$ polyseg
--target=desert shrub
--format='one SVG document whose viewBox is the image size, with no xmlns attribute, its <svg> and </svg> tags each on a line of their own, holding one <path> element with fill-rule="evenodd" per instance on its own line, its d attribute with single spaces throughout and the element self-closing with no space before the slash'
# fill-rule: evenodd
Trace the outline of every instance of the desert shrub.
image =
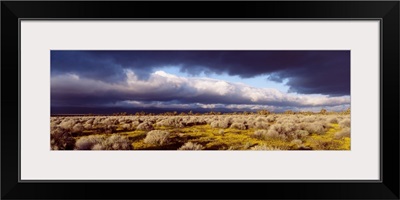
<svg viewBox="0 0 400 200">
<path fill-rule="evenodd" d="M 235 123 L 240 123 L 245 124 L 247 120 L 245 118 L 241 117 L 239 118 L 233 118 L 232 120 L 232 124 Z"/>
<path fill-rule="evenodd" d="M 85 130 L 89 130 L 93 128 L 93 125 L 91 124 L 85 123 L 83 126 Z"/>
<path fill-rule="evenodd" d="M 117 135 L 113 135 L 109 137 L 102 143 L 102 150 L 131 150 L 132 148 L 132 146 L 128 138 L 123 136 Z"/>
<path fill-rule="evenodd" d="M 192 117 L 190 118 L 187 120 L 186 120 L 183 122 L 185 126 L 191 126 L 200 125 L 204 125 L 208 123 L 205 120 L 198 117 Z"/>
<path fill-rule="evenodd" d="M 245 124 L 241 123 L 231 123 L 233 124 L 229 127 L 232 128 L 242 130 L 246 130 L 247 128 Z"/>
<path fill-rule="evenodd" d="M 143 130 L 147 131 L 154 130 L 154 129 L 153 125 L 149 122 L 145 121 L 147 122 L 143 122 L 138 125 L 136 129 L 139 130 Z"/>
<path fill-rule="evenodd" d="M 91 148 L 87 149 L 84 150 L 105 150 L 103 145 L 99 143 L 94 144 Z"/>
<path fill-rule="evenodd" d="M 278 147 L 274 147 L 265 145 L 258 145 L 253 147 L 252 146 L 251 150 L 285 150 Z"/>
<path fill-rule="evenodd" d="M 177 150 L 202 150 L 205 148 L 200 144 L 189 142 L 186 143 Z"/>
<path fill-rule="evenodd" d="M 105 118 L 96 118 L 93 123 L 93 128 L 97 130 L 94 131 L 97 133 L 103 133 L 110 134 L 116 131 L 118 127 L 115 123 L 116 120 L 109 118 L 103 119 Z"/>
<path fill-rule="evenodd" d="M 211 122 L 210 126 L 213 128 L 228 128 L 229 126 L 229 122 L 220 120 L 216 121 Z"/>
<path fill-rule="evenodd" d="M 75 120 L 70 119 L 66 119 L 62 121 L 59 125 L 59 127 L 60 127 L 66 130 L 71 130 L 74 126 L 76 122 L 75 121 Z"/>
<path fill-rule="evenodd" d="M 90 150 L 97 144 L 101 145 L 102 141 L 104 141 L 106 137 L 102 135 L 90 135 L 88 136 L 82 137 L 77 140 L 75 145 L 75 149 L 80 150 Z"/>
<path fill-rule="evenodd" d="M 140 123 L 139 121 L 132 121 L 131 123 L 133 127 L 137 127 Z"/>
<path fill-rule="evenodd" d="M 84 130 L 84 126 L 80 123 L 78 123 L 74 125 L 71 131 L 74 133 L 80 133 Z"/>
<path fill-rule="evenodd" d="M 89 135 L 91 136 L 82 137 L 76 141 L 75 148 L 75 149 L 80 150 L 131 150 L 132 146 L 128 138 L 118 135 L 113 135 L 107 138 L 107 137 L 100 135 Z"/>
<path fill-rule="evenodd" d="M 227 117 L 223 119 L 224 123 L 227 124 L 228 128 L 233 122 L 233 118 L 231 117 Z"/>
<path fill-rule="evenodd" d="M 316 116 L 307 116 L 305 117 L 304 117 L 302 121 L 305 122 L 312 123 L 316 121 Z"/>
<path fill-rule="evenodd" d="M 291 133 L 297 130 L 298 130 L 298 126 L 294 123 L 284 123 L 286 124 L 282 124 L 281 127 L 281 134 L 289 135 Z"/>
<path fill-rule="evenodd" d="M 300 126 L 296 124 L 292 123 L 285 123 L 283 124 L 275 124 L 271 126 L 267 134 L 267 137 L 272 138 L 288 139 L 286 138 L 288 137 L 293 137 L 294 134 L 295 136 L 296 131 L 300 129 Z"/>
<path fill-rule="evenodd" d="M 270 122 L 274 122 L 276 120 L 276 116 L 274 115 L 268 115 L 266 118 L 267 121 Z"/>
<path fill-rule="evenodd" d="M 317 122 L 312 123 L 306 124 L 305 129 L 305 130 L 309 132 L 309 133 L 322 134 L 326 132 L 324 125 L 324 124 Z"/>
<path fill-rule="evenodd" d="M 75 143 L 75 139 L 74 139 L 69 131 L 65 129 L 61 128 L 58 128 L 51 130 L 51 134 L 50 138 L 51 148 L 53 150 L 72 150 L 74 147 Z"/>
<path fill-rule="evenodd" d="M 50 129 L 52 130 L 57 128 L 58 127 L 58 123 L 56 121 L 52 121 L 50 124 Z"/>
<path fill-rule="evenodd" d="M 336 134 L 335 132 L 335 137 L 336 139 L 340 139 L 344 137 L 350 137 L 350 128 L 346 127 L 347 128 L 344 128 L 338 132 Z"/>
<path fill-rule="evenodd" d="M 118 126 L 112 125 L 108 125 L 104 128 L 104 132 L 107 134 L 110 134 L 116 131 L 117 127 Z"/>
<path fill-rule="evenodd" d="M 302 140 L 298 139 L 295 139 L 290 142 L 291 145 L 300 146 L 302 144 Z"/>
<path fill-rule="evenodd" d="M 169 136 L 171 135 L 168 131 L 158 130 L 154 130 L 149 132 L 148 132 L 145 137 L 144 142 L 149 144 L 162 145 L 169 142 Z"/>
<path fill-rule="evenodd" d="M 176 128 L 183 128 L 187 126 L 182 122 L 181 121 L 174 124 L 175 129 Z"/>
<path fill-rule="evenodd" d="M 176 122 L 175 118 L 170 117 L 170 118 L 163 119 L 158 122 L 157 121 L 155 125 L 158 126 L 172 127 L 174 126 Z"/>
<path fill-rule="evenodd" d="M 337 117 L 331 117 L 327 119 L 328 124 L 329 123 L 332 123 L 337 124 L 338 122 L 338 121 Z"/>
<path fill-rule="evenodd" d="M 95 118 L 91 118 L 89 119 L 84 123 L 88 124 L 93 125 L 94 119 Z"/>
<path fill-rule="evenodd" d="M 267 133 L 267 130 L 256 130 L 253 134 L 254 137 L 257 138 L 261 139 L 266 137 Z"/>
<path fill-rule="evenodd" d="M 266 117 L 262 117 L 260 116 L 256 118 L 255 121 L 258 122 L 267 122 L 267 121 Z"/>
<path fill-rule="evenodd" d="M 228 146 L 230 147 L 226 150 L 239 150 L 243 147 L 240 145 L 231 145 L 233 146 Z"/>
<path fill-rule="evenodd" d="M 274 139 L 278 139 L 285 140 L 287 138 L 285 134 L 281 134 L 277 131 L 274 129 L 269 129 L 265 135 L 264 136 L 265 139 L 271 138 Z"/>
<path fill-rule="evenodd" d="M 309 132 L 305 130 L 296 130 L 294 133 L 298 139 L 305 137 L 309 135 Z"/>
<path fill-rule="evenodd" d="M 351 123 L 350 119 L 344 119 L 339 122 L 339 126 L 342 128 L 347 128 L 345 127 L 350 128 L 351 124 Z"/>
<path fill-rule="evenodd" d="M 210 124 L 211 127 L 214 128 L 218 128 L 219 127 L 218 122 L 219 121 L 212 121 Z"/>
<path fill-rule="evenodd" d="M 248 124 L 249 128 L 264 129 L 268 129 L 269 126 L 267 122 L 261 122 L 255 121 L 257 122 L 250 123 Z"/>
<path fill-rule="evenodd" d="M 106 125 L 115 125 L 119 124 L 119 121 L 115 119 L 111 118 L 107 118 L 103 120 L 102 123 Z"/>
<path fill-rule="evenodd" d="M 283 124 L 291 123 L 295 123 L 294 117 L 296 116 L 293 115 L 284 115 L 286 116 L 281 116 L 275 120 L 276 123 Z"/>
<path fill-rule="evenodd" d="M 316 140 L 314 146 L 315 144 L 315 148 L 312 149 L 319 150 L 335 150 L 339 149 L 340 145 L 341 144 L 337 141 L 332 140 L 328 141 L 324 140 Z"/>
<path fill-rule="evenodd" d="M 127 123 L 125 123 L 121 125 L 121 128 L 126 131 L 129 131 L 134 129 L 132 125 L 133 124 Z"/>
</svg>

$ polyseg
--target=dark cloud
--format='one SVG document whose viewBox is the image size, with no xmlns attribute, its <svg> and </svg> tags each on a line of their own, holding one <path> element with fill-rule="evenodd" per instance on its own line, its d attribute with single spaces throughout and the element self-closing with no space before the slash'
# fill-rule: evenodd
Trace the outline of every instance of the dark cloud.
<svg viewBox="0 0 400 200">
<path fill-rule="evenodd" d="M 132 101 L 145 102 L 163 102 L 164 106 L 172 102 L 175 104 L 186 105 L 199 103 L 202 104 L 244 105 L 253 105 L 276 106 L 282 107 L 289 106 L 301 108 L 301 107 L 320 106 L 336 106 L 350 103 L 350 99 L 346 96 L 342 97 L 335 97 L 302 95 L 286 94 L 277 90 L 268 88 L 257 88 L 251 87 L 241 84 L 235 84 L 213 79 L 201 78 L 184 78 L 178 77 L 162 72 L 152 73 L 147 81 L 139 81 L 134 75 L 127 75 L 127 82 L 118 84 L 95 80 L 87 78 L 81 78 L 74 75 L 59 75 L 52 77 L 51 84 L 51 106 L 92 106 L 117 105 L 122 102 Z"/>
<path fill-rule="evenodd" d="M 281 82 L 287 79 L 287 84 L 290 88 L 290 91 L 305 94 L 324 94 L 333 96 L 350 95 L 350 51 L 249 51 L 244 51 L 51 51 L 51 70 L 52 76 L 67 73 L 75 73 L 82 77 L 109 82 L 122 82 L 127 78 L 123 70 L 130 69 L 143 80 L 148 79 L 150 74 L 156 68 L 168 66 L 179 66 L 181 71 L 189 74 L 196 75 L 202 73 L 217 73 L 215 74 L 227 73 L 230 75 L 237 75 L 243 78 L 248 78 L 263 75 L 270 75 L 269 79 L 274 81 Z"/>
</svg>

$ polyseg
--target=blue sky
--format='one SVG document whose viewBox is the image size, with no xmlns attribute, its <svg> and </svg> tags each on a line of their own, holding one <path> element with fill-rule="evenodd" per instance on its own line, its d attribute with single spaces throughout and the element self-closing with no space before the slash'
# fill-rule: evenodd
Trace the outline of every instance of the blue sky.
<svg viewBox="0 0 400 200">
<path fill-rule="evenodd" d="M 286 79 L 281 83 L 273 81 L 272 81 L 268 79 L 269 75 L 260 75 L 248 78 L 242 78 L 238 75 L 235 75 L 231 76 L 226 73 L 218 74 L 213 73 L 209 74 L 206 74 L 203 72 L 197 75 L 191 75 L 187 73 L 181 72 L 179 67 L 177 66 L 169 66 L 167 67 L 162 67 L 158 68 L 158 70 L 162 70 L 168 73 L 183 77 L 190 77 L 207 78 L 211 78 L 215 79 L 224 80 L 228 82 L 237 83 L 242 83 L 253 87 L 266 88 L 274 88 L 283 92 L 288 92 L 289 86 L 286 85 L 287 81 Z"/>
</svg>

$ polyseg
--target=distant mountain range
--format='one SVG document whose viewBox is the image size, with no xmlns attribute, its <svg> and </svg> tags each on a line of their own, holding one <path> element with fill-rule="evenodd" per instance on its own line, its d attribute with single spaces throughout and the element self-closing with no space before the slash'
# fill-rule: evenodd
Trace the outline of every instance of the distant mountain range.
<svg viewBox="0 0 400 200">
<path fill-rule="evenodd" d="M 152 113 L 157 114 L 168 112 L 172 112 L 176 111 L 179 114 L 183 112 L 187 113 L 191 111 L 194 113 L 205 113 L 213 111 L 214 112 L 228 113 L 233 112 L 238 112 L 251 111 L 249 110 L 235 110 L 219 108 L 220 109 L 204 109 L 200 108 L 188 109 L 173 109 L 151 108 L 136 108 L 116 107 L 51 107 L 51 115 L 72 115 L 77 114 L 75 115 L 94 114 L 99 115 L 101 114 L 108 115 L 116 113 L 120 113 L 125 112 L 128 114 L 134 114 L 138 112 Z"/>
</svg>

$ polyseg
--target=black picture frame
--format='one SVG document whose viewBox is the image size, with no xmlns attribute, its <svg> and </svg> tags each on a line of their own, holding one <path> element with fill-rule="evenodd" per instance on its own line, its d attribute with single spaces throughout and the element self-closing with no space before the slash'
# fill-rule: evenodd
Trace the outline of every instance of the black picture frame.
<svg viewBox="0 0 400 200">
<path fill-rule="evenodd" d="M 183 199 L 256 199 L 399 199 L 399 23 L 399 13 L 400 3 L 396 1 L 256 1 L 251 2 L 229 1 L 212 2 L 208 1 L 195 2 L 183 1 L 168 2 L 164 1 L 150 1 L 144 2 L 132 1 L 1 1 L 1 137 L 1 199 Z M 309 20 L 332 19 L 338 20 L 359 19 L 379 19 L 381 23 L 381 115 L 380 119 L 381 129 L 381 181 L 337 181 L 333 182 L 315 181 L 171 181 L 113 182 L 77 181 L 43 182 L 19 182 L 19 156 L 20 106 L 19 53 L 20 48 L 19 37 L 20 19 L 159 19 L 202 20 L 225 19 L 249 20 L 272 19 L 305 19 Z M 148 188 L 155 192 L 148 193 Z"/>
</svg>

